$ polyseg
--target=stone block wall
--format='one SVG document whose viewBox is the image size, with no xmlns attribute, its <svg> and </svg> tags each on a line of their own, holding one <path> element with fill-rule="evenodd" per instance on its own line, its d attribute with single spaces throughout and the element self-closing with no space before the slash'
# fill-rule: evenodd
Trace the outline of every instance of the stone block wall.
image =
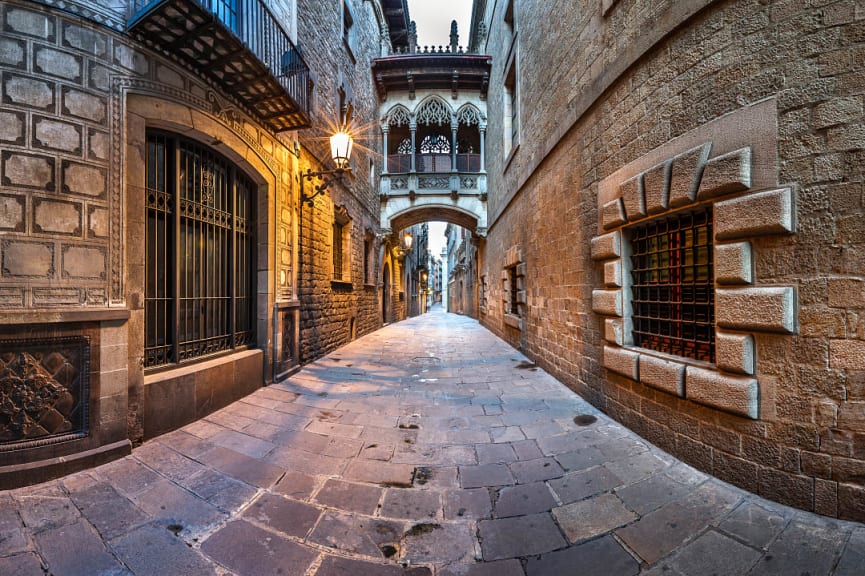
<svg viewBox="0 0 865 576">
<path fill-rule="evenodd" d="M 331 185 L 324 194 L 316 199 L 313 207 L 305 206 L 299 211 L 302 235 L 300 239 L 301 362 L 313 360 L 361 335 L 371 332 L 381 326 L 381 280 L 382 266 L 377 245 L 373 251 L 374 283 L 364 277 L 364 242 L 370 234 L 375 237 L 379 228 L 378 172 L 381 163 L 373 161 L 381 146 L 377 126 L 377 99 L 369 70 L 371 59 L 380 55 L 382 32 L 373 3 L 346 0 L 353 17 L 353 44 L 350 48 L 343 39 L 341 2 L 322 3 L 311 0 L 298 0 L 298 33 L 306 45 L 318 47 L 303 53 L 308 64 L 316 73 L 314 93 L 313 127 L 297 133 L 304 150 L 299 166 L 303 172 L 308 165 L 313 171 L 334 168 L 326 138 L 340 123 L 340 89 L 345 95 L 343 100 L 353 106 L 352 133 L 355 139 L 351 162 L 352 174 L 345 177 L 342 183 Z M 344 207 L 350 219 L 350 269 L 348 282 L 334 282 L 332 271 L 332 231 L 335 207 Z M 301 185 L 308 195 L 313 193 L 313 182 L 303 181 Z"/>
<path fill-rule="evenodd" d="M 500 297 L 492 297 L 484 324 L 504 336 L 601 409 L 660 446 L 701 469 L 771 499 L 832 516 L 865 520 L 865 430 L 863 298 L 865 259 L 865 179 L 861 130 L 865 89 L 855 55 L 865 50 L 862 36 L 865 14 L 851 2 L 762 3 L 739 0 L 661 3 L 642 0 L 584 1 L 578 2 L 516 2 L 520 143 L 510 158 L 502 154 L 503 67 L 512 40 L 496 7 L 487 2 L 488 52 L 495 58 L 490 82 L 488 147 L 490 226 L 479 273 L 498 278 L 512 245 L 520 241 L 527 268 L 526 315 L 520 341 L 504 328 Z M 692 205 L 713 207 L 716 362 L 706 366 L 648 352 L 630 345 L 629 308 L 628 227 Z"/>
<path fill-rule="evenodd" d="M 0 304 L 8 310 L 60 307 L 107 306 L 110 300 L 109 191 L 108 179 L 109 151 L 108 75 L 120 69 L 107 36 L 71 20 L 54 18 L 51 14 L 22 5 L 5 4 L 0 15 L 3 34 L 0 40 L 0 64 L 3 74 L 0 101 L 0 178 L 2 207 L 0 257 Z"/>
</svg>

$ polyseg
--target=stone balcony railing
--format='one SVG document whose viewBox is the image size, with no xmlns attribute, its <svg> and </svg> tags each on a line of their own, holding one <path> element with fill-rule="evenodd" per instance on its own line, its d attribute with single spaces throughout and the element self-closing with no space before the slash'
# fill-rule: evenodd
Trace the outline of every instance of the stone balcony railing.
<svg viewBox="0 0 865 576">
<path fill-rule="evenodd" d="M 436 196 L 457 194 L 461 196 L 468 195 L 486 196 L 487 190 L 487 174 L 472 172 L 449 172 L 419 172 L 381 175 L 380 192 L 383 197 L 426 195 Z"/>
</svg>

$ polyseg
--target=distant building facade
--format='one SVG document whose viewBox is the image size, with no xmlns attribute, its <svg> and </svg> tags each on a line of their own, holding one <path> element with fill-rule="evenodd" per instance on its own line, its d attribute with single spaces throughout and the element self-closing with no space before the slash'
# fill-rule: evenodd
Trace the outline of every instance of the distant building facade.
<svg viewBox="0 0 865 576">
<path fill-rule="evenodd" d="M 472 241 L 472 235 L 470 231 L 457 225 L 448 224 L 446 228 L 448 255 L 448 280 L 449 292 L 448 311 L 478 319 L 478 283 L 477 274 L 478 268 L 477 243 Z"/>
</svg>

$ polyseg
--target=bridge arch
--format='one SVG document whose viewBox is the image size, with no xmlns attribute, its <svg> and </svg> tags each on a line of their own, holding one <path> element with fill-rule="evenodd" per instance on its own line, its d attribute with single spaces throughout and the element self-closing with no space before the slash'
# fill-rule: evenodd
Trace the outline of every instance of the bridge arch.
<svg viewBox="0 0 865 576">
<path fill-rule="evenodd" d="M 464 210 L 444 205 L 427 205 L 419 207 L 412 207 L 393 216 L 390 221 L 391 225 L 391 230 L 396 231 L 408 228 L 414 225 L 431 221 L 443 221 L 463 227 L 477 234 L 478 226 L 478 219 L 476 215 Z"/>
<path fill-rule="evenodd" d="M 477 196 L 459 196 L 455 199 L 448 197 L 417 196 L 392 198 L 382 205 L 381 226 L 383 232 L 402 230 L 416 224 L 431 221 L 444 221 L 458 225 L 469 230 L 476 236 L 485 237 L 487 228 L 486 217 L 486 202 Z"/>
</svg>

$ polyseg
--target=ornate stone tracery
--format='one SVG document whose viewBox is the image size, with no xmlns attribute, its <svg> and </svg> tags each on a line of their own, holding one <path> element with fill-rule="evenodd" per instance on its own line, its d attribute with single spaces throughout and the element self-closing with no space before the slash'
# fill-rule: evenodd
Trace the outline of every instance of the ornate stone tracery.
<svg viewBox="0 0 865 576">
<path fill-rule="evenodd" d="M 474 106 L 470 104 L 466 104 L 460 108 L 456 115 L 456 119 L 459 124 L 470 126 L 480 124 L 482 120 L 482 116 L 479 110 Z"/>
<path fill-rule="evenodd" d="M 452 112 L 449 106 L 438 97 L 432 97 L 423 103 L 418 109 L 416 113 L 417 122 L 421 124 L 426 124 L 449 125 L 452 117 Z"/>
<path fill-rule="evenodd" d="M 403 106 L 399 105 L 391 109 L 388 113 L 386 119 L 386 125 L 400 127 L 404 125 L 409 125 L 410 121 L 410 115 L 408 110 Z"/>
</svg>

